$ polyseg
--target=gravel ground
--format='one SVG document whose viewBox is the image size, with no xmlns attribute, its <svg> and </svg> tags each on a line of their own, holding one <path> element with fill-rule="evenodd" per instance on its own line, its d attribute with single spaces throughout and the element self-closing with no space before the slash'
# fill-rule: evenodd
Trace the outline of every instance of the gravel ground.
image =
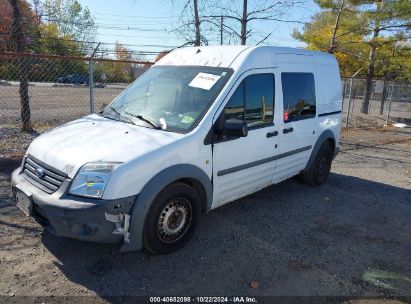
<svg viewBox="0 0 411 304">
<path fill-rule="evenodd" d="M 73 299 L 58 296 L 95 296 L 94 300 L 113 302 L 111 296 L 156 295 L 186 295 L 311 296 L 344 296 L 377 298 L 399 296 L 411 296 L 411 144 L 411 129 L 382 128 L 378 130 L 351 130 L 342 133 L 342 151 L 333 163 L 332 172 L 326 184 L 317 188 L 306 186 L 295 178 L 270 187 L 215 210 L 204 216 L 192 241 L 182 250 L 166 256 L 153 256 L 143 251 L 133 253 L 119 254 L 117 245 L 96 244 L 56 237 L 46 232 L 33 220 L 24 216 L 14 205 L 9 185 L 9 174 L 19 163 L 18 159 L 0 158 L 0 295 L 3 301 L 22 299 L 18 296 L 52 296 L 63 301 Z M 75 298 L 79 301 L 87 302 L 92 298 Z M 362 300 L 354 303 L 371 303 Z"/>
<path fill-rule="evenodd" d="M 90 93 L 88 87 L 81 85 L 72 86 L 29 86 L 31 117 L 32 121 L 39 122 L 54 120 L 68 121 L 90 113 Z M 20 99 L 18 91 L 19 85 L 3 86 L 0 85 L 0 123 L 7 122 L 12 122 L 20 119 Z M 110 102 L 126 88 L 127 84 L 119 86 L 111 86 L 104 88 L 94 88 L 94 107 L 96 111 L 106 104 Z"/>
</svg>

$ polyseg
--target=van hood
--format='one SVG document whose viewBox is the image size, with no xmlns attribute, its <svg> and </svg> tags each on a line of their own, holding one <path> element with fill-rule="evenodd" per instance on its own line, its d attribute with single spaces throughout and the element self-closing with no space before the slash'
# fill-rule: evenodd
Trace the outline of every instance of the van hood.
<svg viewBox="0 0 411 304">
<path fill-rule="evenodd" d="M 28 154 L 50 166 L 66 173 L 72 178 L 81 166 L 89 162 L 102 161 L 125 162 L 129 160 L 137 158 L 143 155 L 175 141 L 184 136 L 183 134 L 175 133 L 143 127 L 109 119 L 94 114 L 71 122 L 47 132 L 41 135 L 32 142 L 28 150 Z"/>
</svg>

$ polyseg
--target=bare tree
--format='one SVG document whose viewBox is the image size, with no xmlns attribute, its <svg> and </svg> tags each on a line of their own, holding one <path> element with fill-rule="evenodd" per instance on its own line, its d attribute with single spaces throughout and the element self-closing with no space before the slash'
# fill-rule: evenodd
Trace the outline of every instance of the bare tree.
<svg viewBox="0 0 411 304">
<path fill-rule="evenodd" d="M 20 83 L 19 92 L 20 96 L 21 110 L 22 130 L 26 132 L 32 131 L 31 124 L 30 100 L 29 98 L 28 75 L 24 60 L 21 56 L 19 59 L 19 79 Z M 11 6 L 13 11 L 12 13 L 13 17 L 12 22 L 12 36 L 13 46 L 14 50 L 18 53 L 24 53 L 26 44 L 21 20 L 22 20 L 22 17 L 20 9 L 20 1 L 16 0 L 8 0 Z"/>
<path fill-rule="evenodd" d="M 180 24 L 174 31 L 181 35 L 186 41 L 182 46 L 189 45 L 199 46 L 203 44 L 208 44 L 207 39 L 203 36 L 200 28 L 202 21 L 200 17 L 200 9 L 198 0 L 185 0 L 184 4 L 181 10 L 179 21 Z M 173 5 L 175 5 L 177 1 L 173 1 Z M 193 33 L 195 34 L 193 38 Z"/>
<path fill-rule="evenodd" d="M 241 45 L 245 45 L 246 44 L 247 36 L 250 33 L 248 32 L 247 31 L 248 16 L 247 14 L 248 4 L 247 0 L 243 0 L 243 7 L 241 21 L 240 19 L 241 25 L 241 32 L 240 37 L 241 41 Z"/>
<path fill-rule="evenodd" d="M 345 8 L 345 0 L 340 0 L 340 5 L 337 13 L 336 20 L 334 27 L 332 36 L 329 49 L 328 51 L 331 55 L 333 53 L 336 47 L 336 40 L 337 32 L 339 28 L 340 21 L 341 15 L 343 12 Z"/>
<path fill-rule="evenodd" d="M 252 28 L 249 23 L 257 21 L 264 22 L 271 21 L 299 23 L 301 21 L 289 20 L 287 18 L 291 8 L 299 4 L 301 4 L 306 0 L 260 0 L 250 7 L 248 0 L 228 0 L 225 2 L 218 1 L 220 2 L 209 6 L 214 8 L 212 13 L 201 16 L 199 18 L 218 26 L 223 27 L 225 31 L 237 37 L 240 41 L 241 45 L 245 45 L 247 43 L 247 39 L 252 35 Z M 259 43 L 261 43 L 268 39 L 272 32 L 268 32 L 265 36 Z M 224 18 L 227 21 L 223 24 L 216 21 L 220 18 Z M 238 28 L 238 22 L 241 26 Z"/>
<path fill-rule="evenodd" d="M 198 11 L 198 0 L 193 0 L 194 14 L 195 33 L 195 40 L 194 45 L 196 46 L 200 46 L 200 23 Z"/>
<path fill-rule="evenodd" d="M 176 31 L 182 35 L 187 42 L 186 44 L 199 45 L 208 43 L 206 36 L 214 35 L 217 27 L 219 31 L 219 42 L 223 45 L 223 35 L 225 34 L 231 37 L 236 37 L 242 45 L 246 44 L 249 37 L 254 34 L 252 28 L 251 23 L 257 21 L 263 22 L 271 21 L 301 23 L 301 21 L 289 20 L 288 18 L 291 8 L 305 2 L 307 0 L 261 0 L 257 1 L 251 5 L 247 0 L 217 0 L 211 1 L 185 0 L 180 18 L 180 24 Z M 272 31 L 264 34 L 264 37 L 257 43 L 262 43 L 270 37 Z M 195 33 L 195 37 L 193 39 L 193 33 Z"/>
</svg>

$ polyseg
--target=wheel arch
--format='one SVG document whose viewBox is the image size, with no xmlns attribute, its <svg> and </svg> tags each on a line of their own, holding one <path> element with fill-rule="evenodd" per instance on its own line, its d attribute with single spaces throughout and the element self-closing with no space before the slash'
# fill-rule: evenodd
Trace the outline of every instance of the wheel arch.
<svg viewBox="0 0 411 304">
<path fill-rule="evenodd" d="M 331 147 L 334 155 L 336 148 L 336 141 L 334 133 L 330 130 L 327 129 L 321 133 L 316 142 L 311 153 L 310 157 L 304 170 L 308 170 L 310 167 L 316 156 L 320 148 L 324 143 L 328 143 Z"/>
<path fill-rule="evenodd" d="M 172 183 L 179 181 L 185 183 L 194 188 L 198 194 L 201 201 L 201 211 L 204 213 L 210 209 L 212 200 L 212 184 L 210 179 L 206 173 L 199 167 L 189 164 L 180 164 L 169 167 L 163 170 L 150 179 L 137 196 L 133 204 L 131 211 L 131 219 L 129 231 L 130 233 L 130 243 L 124 243 L 120 250 L 122 252 L 136 251 L 142 249 L 142 235 L 145 218 L 150 207 L 156 196 L 166 187 Z"/>
</svg>

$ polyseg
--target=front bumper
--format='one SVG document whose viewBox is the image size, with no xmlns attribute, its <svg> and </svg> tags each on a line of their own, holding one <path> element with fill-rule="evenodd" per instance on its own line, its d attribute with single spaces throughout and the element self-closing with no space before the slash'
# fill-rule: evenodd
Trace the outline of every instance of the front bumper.
<svg viewBox="0 0 411 304">
<path fill-rule="evenodd" d="M 73 196 L 66 194 L 71 180 L 66 179 L 58 190 L 52 194 L 48 194 L 35 186 L 25 179 L 19 167 L 12 174 L 11 182 L 14 195 L 17 187 L 30 196 L 33 203 L 32 216 L 48 231 L 58 236 L 63 236 L 88 241 L 107 243 L 113 243 L 122 241 L 125 236 L 113 233 L 116 228 L 116 223 L 106 220 L 105 214 L 117 215 L 120 214 L 130 214 L 131 208 L 136 196 L 112 200 L 92 199 Z"/>
</svg>

